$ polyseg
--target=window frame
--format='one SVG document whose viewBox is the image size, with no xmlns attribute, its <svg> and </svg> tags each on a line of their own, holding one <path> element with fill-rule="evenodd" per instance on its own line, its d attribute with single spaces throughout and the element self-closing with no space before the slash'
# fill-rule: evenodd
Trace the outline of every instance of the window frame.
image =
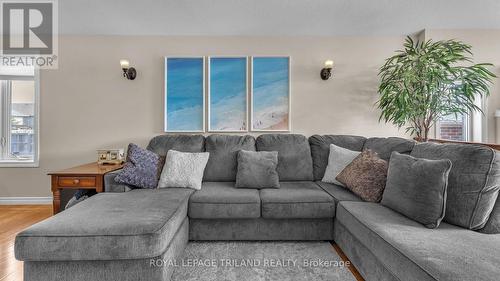
<svg viewBox="0 0 500 281">
<path fill-rule="evenodd" d="M 2 96 L 0 102 L 1 111 L 5 113 L 0 114 L 0 140 L 5 137 L 5 145 L 0 148 L 0 168 L 20 167 L 33 168 L 39 167 L 40 137 L 39 127 L 40 119 L 40 74 L 39 69 L 35 68 L 34 71 L 34 75 L 30 77 L 18 75 L 0 75 L 0 80 L 34 80 L 34 109 L 33 132 L 33 149 L 34 151 L 32 160 L 23 160 L 9 159 L 5 157 L 6 151 L 9 151 L 11 146 L 11 135 L 10 131 L 11 129 L 11 108 L 10 99 Z"/>
</svg>

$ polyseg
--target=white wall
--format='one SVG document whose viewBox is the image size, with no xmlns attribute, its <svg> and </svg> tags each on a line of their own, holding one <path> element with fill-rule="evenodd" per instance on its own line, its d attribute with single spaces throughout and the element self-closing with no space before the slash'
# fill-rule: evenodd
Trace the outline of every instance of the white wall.
<svg viewBox="0 0 500 281">
<path fill-rule="evenodd" d="M 379 112 L 374 105 L 377 99 L 378 69 L 386 58 L 402 47 L 404 37 L 145 37 L 80 36 L 76 37 L 62 37 L 59 41 L 59 70 L 41 71 L 40 168 L 0 168 L 0 197 L 13 196 L 50 196 L 50 180 L 46 174 L 50 171 L 96 160 L 95 150 L 101 148 L 125 147 L 130 141 L 144 146 L 153 135 L 162 134 L 163 122 L 163 57 L 180 55 L 290 55 L 292 59 L 292 110 L 291 114 L 292 132 L 306 135 L 319 134 L 353 134 L 369 136 L 403 136 L 405 131 L 378 122 Z M 138 71 L 138 77 L 133 81 L 124 80 L 119 64 L 120 58 L 127 58 Z M 333 59 L 336 63 L 332 78 L 327 81 L 320 80 L 319 73 L 325 59 Z"/>
</svg>

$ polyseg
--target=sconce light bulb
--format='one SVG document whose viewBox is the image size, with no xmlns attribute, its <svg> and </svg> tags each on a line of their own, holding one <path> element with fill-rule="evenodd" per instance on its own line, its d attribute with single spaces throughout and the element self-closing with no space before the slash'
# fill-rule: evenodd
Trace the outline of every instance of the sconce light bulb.
<svg viewBox="0 0 500 281">
<path fill-rule="evenodd" d="M 123 60 L 120 60 L 120 64 L 122 69 L 128 69 L 129 67 L 129 61 L 125 59 L 121 59 Z"/>
<path fill-rule="evenodd" d="M 333 68 L 334 62 L 333 60 L 326 60 L 324 64 L 325 68 Z"/>
</svg>

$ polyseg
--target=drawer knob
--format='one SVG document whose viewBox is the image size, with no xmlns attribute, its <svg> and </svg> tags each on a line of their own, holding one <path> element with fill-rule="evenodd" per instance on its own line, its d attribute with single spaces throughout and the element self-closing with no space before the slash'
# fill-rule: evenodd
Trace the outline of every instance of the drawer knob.
<svg viewBox="0 0 500 281">
<path fill-rule="evenodd" d="M 75 184 L 77 184 L 81 181 L 78 179 L 74 179 L 73 182 Z"/>
</svg>

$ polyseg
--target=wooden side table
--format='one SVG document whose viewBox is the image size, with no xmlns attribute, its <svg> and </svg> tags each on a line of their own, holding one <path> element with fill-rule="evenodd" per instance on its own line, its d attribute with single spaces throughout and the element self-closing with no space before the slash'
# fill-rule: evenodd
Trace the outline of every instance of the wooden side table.
<svg viewBox="0 0 500 281">
<path fill-rule="evenodd" d="M 100 165 L 95 162 L 93 163 L 85 164 L 67 169 L 49 173 L 51 177 L 51 188 L 53 195 L 53 213 L 56 214 L 60 211 L 60 191 L 63 189 L 95 189 L 98 193 L 104 191 L 104 174 L 120 169 L 124 166 L 122 164 L 110 165 L 111 164 Z"/>
</svg>

